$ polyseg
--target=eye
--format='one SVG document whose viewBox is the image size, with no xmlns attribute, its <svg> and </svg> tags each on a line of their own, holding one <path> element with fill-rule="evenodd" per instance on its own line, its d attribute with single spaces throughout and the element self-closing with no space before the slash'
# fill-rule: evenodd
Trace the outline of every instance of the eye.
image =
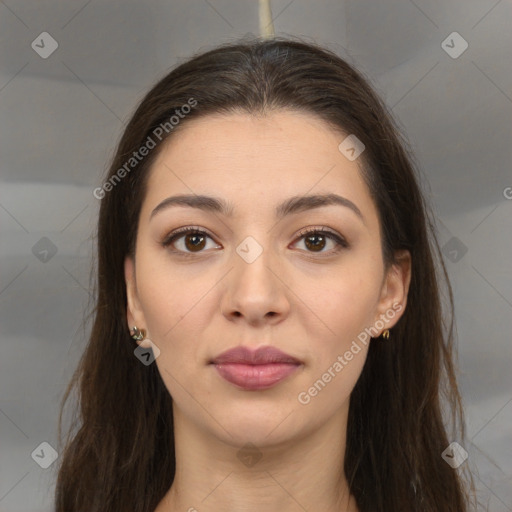
<svg viewBox="0 0 512 512">
<path fill-rule="evenodd" d="M 206 242 L 206 238 L 212 239 L 210 235 L 204 230 L 194 227 L 185 227 L 174 231 L 165 238 L 162 242 L 163 247 L 173 246 L 177 242 L 183 242 L 182 246 L 176 248 L 173 252 L 187 256 L 193 253 L 199 253 L 205 248 Z"/>
<path fill-rule="evenodd" d="M 334 244 L 334 248 L 332 252 L 337 252 L 349 246 L 345 239 L 336 233 L 324 227 L 321 228 L 306 228 L 301 231 L 299 240 L 303 240 L 308 250 L 307 252 L 331 252 L 330 250 L 324 251 L 323 250 L 326 246 L 326 241 L 329 240 Z"/>
<path fill-rule="evenodd" d="M 161 243 L 163 247 L 173 246 L 173 252 L 183 256 L 190 256 L 191 254 L 203 252 L 206 245 L 206 238 L 212 239 L 212 237 L 205 231 L 197 227 L 185 227 L 176 230 L 169 234 Z M 350 246 L 343 237 L 325 227 L 320 228 L 305 228 L 300 233 L 300 237 L 296 240 L 304 240 L 307 252 L 325 253 L 332 252 L 337 252 Z M 334 249 L 324 251 L 327 241 L 331 241 L 334 245 Z M 177 242 L 182 242 L 182 247 L 177 246 Z"/>
</svg>

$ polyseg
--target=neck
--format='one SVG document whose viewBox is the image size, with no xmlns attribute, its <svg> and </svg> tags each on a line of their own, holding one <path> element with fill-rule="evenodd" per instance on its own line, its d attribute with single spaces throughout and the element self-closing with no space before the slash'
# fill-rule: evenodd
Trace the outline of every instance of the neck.
<svg viewBox="0 0 512 512">
<path fill-rule="evenodd" d="M 190 422 L 175 407 L 174 424 L 174 435 L 176 451 L 176 474 L 171 488 L 154 512 L 196 511 L 205 512 L 259 512 L 263 509 L 268 512 L 296 512 L 306 510 L 321 510 L 327 512 L 358 512 L 354 498 L 350 494 L 343 468 L 345 450 L 347 407 L 325 424 L 299 439 L 263 443 L 259 442 L 259 448 L 250 443 L 221 440 Z"/>
</svg>

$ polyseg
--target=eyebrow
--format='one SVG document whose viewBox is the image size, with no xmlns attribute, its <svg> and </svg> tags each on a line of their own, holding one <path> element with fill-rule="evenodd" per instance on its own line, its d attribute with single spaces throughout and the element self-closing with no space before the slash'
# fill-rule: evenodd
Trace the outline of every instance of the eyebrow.
<svg viewBox="0 0 512 512">
<path fill-rule="evenodd" d="M 359 208 L 351 200 L 336 194 L 331 193 L 326 194 L 303 196 L 294 196 L 288 199 L 276 207 L 275 212 L 276 219 L 281 219 L 286 216 L 309 210 L 323 207 L 331 205 L 339 205 L 351 209 L 365 224 L 365 220 Z M 234 205 L 220 198 L 203 195 L 175 195 L 167 198 L 157 205 L 150 214 L 150 220 L 158 213 L 171 207 L 180 206 L 195 208 L 208 212 L 223 214 L 228 217 L 232 217 L 234 212 Z"/>
</svg>

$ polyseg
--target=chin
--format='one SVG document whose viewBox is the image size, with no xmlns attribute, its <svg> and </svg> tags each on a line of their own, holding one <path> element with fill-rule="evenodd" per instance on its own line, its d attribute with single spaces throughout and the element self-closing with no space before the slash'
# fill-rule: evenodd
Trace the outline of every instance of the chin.
<svg viewBox="0 0 512 512">
<path fill-rule="evenodd" d="M 217 413 L 211 410 L 212 415 L 222 426 L 217 429 L 227 443 L 240 446 L 250 442 L 258 446 L 271 445 L 283 442 L 296 435 L 300 424 L 298 416 L 300 409 L 292 404 L 274 403 L 264 403 L 261 400 L 243 404 L 233 402 L 233 407 L 223 408 L 222 412 L 217 409 Z"/>
</svg>

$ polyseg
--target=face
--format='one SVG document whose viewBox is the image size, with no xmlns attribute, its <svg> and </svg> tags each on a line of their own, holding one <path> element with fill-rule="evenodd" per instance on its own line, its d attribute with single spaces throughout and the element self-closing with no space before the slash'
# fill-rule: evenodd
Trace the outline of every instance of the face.
<svg viewBox="0 0 512 512">
<path fill-rule="evenodd" d="M 148 338 L 161 351 L 155 362 L 173 401 L 174 415 L 235 447 L 250 441 L 260 446 L 301 437 L 347 413 L 350 394 L 363 368 L 370 343 L 387 343 L 381 340 L 369 341 L 396 323 L 405 309 L 411 262 L 406 253 L 386 273 L 382 256 L 378 213 L 360 172 L 358 159 L 350 161 L 337 149 L 344 136 L 313 115 L 291 111 L 276 111 L 261 119 L 246 114 L 212 115 L 186 123 L 167 142 L 149 173 L 147 192 L 140 213 L 135 259 L 126 258 L 125 271 L 128 299 L 128 325 L 146 329 Z M 284 372 L 259 380 L 263 387 L 250 388 L 252 380 L 245 380 L 246 386 L 228 381 L 211 361 L 226 350 L 241 346 L 254 349 L 264 346 L 274 347 L 297 360 L 297 365 L 280 365 Z M 204 209 L 165 201 L 177 195 L 210 196 L 229 206 L 228 210 L 212 209 L 213 201 L 206 202 Z M 343 198 L 338 202 L 307 204 L 285 202 L 330 194 Z"/>
</svg>

